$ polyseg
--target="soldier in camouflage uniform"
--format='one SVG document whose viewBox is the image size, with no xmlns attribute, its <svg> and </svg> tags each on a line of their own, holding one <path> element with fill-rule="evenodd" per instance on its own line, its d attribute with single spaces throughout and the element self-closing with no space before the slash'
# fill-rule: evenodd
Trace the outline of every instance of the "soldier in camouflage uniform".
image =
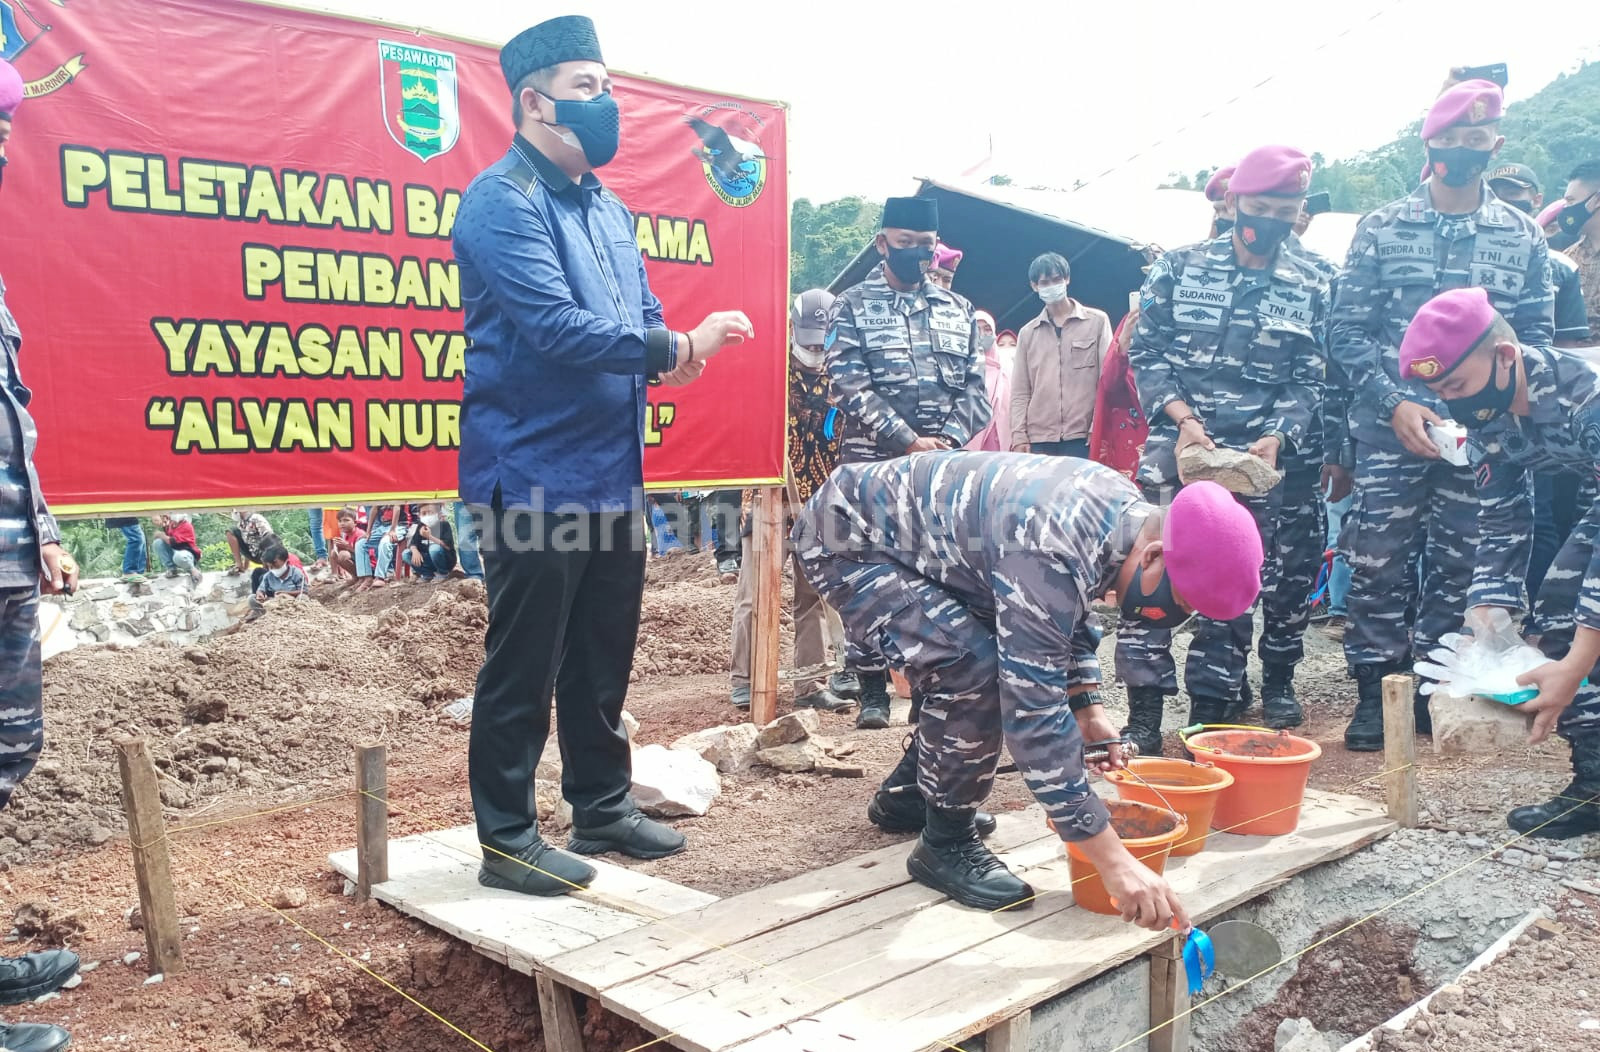
<svg viewBox="0 0 1600 1052">
<path fill-rule="evenodd" d="M 1137 479 L 1152 502 L 1168 501 L 1179 486 L 1176 455 L 1190 444 L 1223 445 L 1249 451 L 1270 463 L 1309 458 L 1308 436 L 1320 404 L 1324 379 L 1323 331 L 1328 307 L 1327 278 L 1318 265 L 1286 245 L 1309 183 L 1311 162 L 1304 154 L 1286 147 L 1261 147 L 1241 160 L 1230 180 L 1228 196 L 1235 206 L 1237 224 L 1228 235 L 1164 255 L 1151 269 L 1142 292 L 1140 318 L 1128 352 L 1151 431 Z M 1224 723 L 1242 687 L 1254 625 L 1247 612 L 1227 624 L 1203 619 L 1191 642 L 1185 680 L 1191 703 L 1190 722 Z M 1170 630 L 1135 624 L 1118 632 L 1117 669 L 1130 691 L 1129 735 L 1148 753 L 1160 753 L 1163 698 L 1177 691 Z M 1302 719 L 1290 685 L 1304 627 L 1303 613 L 1269 617 L 1261 651 L 1267 667 L 1265 719 L 1270 726 L 1293 727 Z M 1264 497 L 1240 498 L 1257 522 L 1268 553 L 1268 597 L 1277 574 L 1276 540 L 1285 489 L 1280 484 Z M 1288 604 L 1303 580 L 1276 593 Z"/>
<path fill-rule="evenodd" d="M 854 634 L 901 664 L 926 700 L 918 726 L 918 785 L 927 803 L 926 826 L 907 863 L 912 877 L 972 907 L 995 909 L 1026 903 L 1033 892 L 981 845 L 974 823 L 975 809 L 989 793 L 1003 744 L 1064 840 L 1081 843 L 1129 918 L 1160 926 L 1138 901 L 1177 904 L 1164 885 L 1134 871 L 1085 775 L 1082 743 L 1117 737 L 1100 704 L 1093 600 L 1113 590 L 1123 598 L 1124 618 L 1175 623 L 1195 609 L 1226 619 L 1250 607 L 1258 594 L 1262 548 L 1250 516 L 1214 483 L 1197 483 L 1164 511 L 1143 502 L 1135 485 L 1110 468 L 1077 459 L 1020 454 L 955 452 L 839 467 L 798 518 L 793 538 L 803 571 Z M 1121 765 L 1120 747 L 1111 747 L 1111 765 Z"/>
<path fill-rule="evenodd" d="M 1445 292 L 1418 310 L 1398 353 L 1403 378 L 1422 380 L 1470 430 L 1468 452 L 1476 475 L 1480 540 L 1468 601 L 1467 624 L 1482 625 L 1488 608 L 1506 608 L 1514 619 L 1527 605 L 1525 574 L 1535 530 L 1530 481 L 1534 472 L 1577 468 L 1600 473 L 1600 369 L 1586 359 L 1557 349 L 1521 345 L 1511 325 L 1491 305 L 1491 296 L 1481 287 Z M 1554 661 L 1520 678 L 1541 692 L 1521 710 L 1535 713 L 1534 740 L 1542 740 L 1553 728 L 1571 744 L 1574 776 L 1570 785 L 1549 802 L 1513 809 L 1507 823 L 1518 832 L 1563 839 L 1600 830 L 1600 543 L 1600 504 L 1592 503 L 1555 558 L 1533 610 L 1539 648 Z"/>
<path fill-rule="evenodd" d="M 884 260 L 859 284 L 844 291 L 835 302 L 824 347 L 834 401 L 840 411 L 840 463 L 876 461 L 912 453 L 960 448 L 988 424 L 992 411 L 986 392 L 984 355 L 979 351 L 974 309 L 966 299 L 925 279 L 937 240 L 937 203 L 930 198 L 889 198 L 875 243 Z M 877 729 L 889 726 L 888 670 L 882 658 L 849 640 L 847 666 L 862 682 L 857 727 Z"/>
<path fill-rule="evenodd" d="M 1359 691 L 1358 707 L 1344 737 L 1347 749 L 1377 751 L 1383 744 L 1381 680 L 1436 647 L 1440 637 L 1460 626 L 1479 538 L 1472 472 L 1442 460 L 1426 430 L 1449 411 L 1426 387 L 1400 378 L 1398 350 L 1407 325 L 1420 306 L 1440 291 L 1482 285 L 1526 346 L 1547 347 L 1552 343 L 1552 301 L 1545 241 L 1529 217 L 1495 199 L 1482 178 L 1504 140 L 1497 134 L 1503 96 L 1496 84 L 1467 80 L 1438 97 L 1423 124 L 1431 177 L 1411 194 L 1367 216 L 1358 227 L 1335 299 L 1329 350 L 1351 385 L 1350 427 L 1355 449 L 1355 498 L 1339 541 L 1352 569 L 1344 650 Z M 1431 731 L 1426 705 L 1417 705 L 1419 731 Z M 1415 566 L 1420 551 L 1426 579 L 1418 583 Z"/>
<path fill-rule="evenodd" d="M 4 283 L 0 280 L 0 809 L 38 761 L 43 743 L 41 660 L 39 609 L 41 587 L 53 593 L 76 586 L 77 570 L 62 548 L 56 522 L 48 510 L 32 460 L 38 433 L 27 409 L 31 396 L 19 373 L 20 329 L 4 301 Z M 54 991 L 78 972 L 79 958 L 69 950 L 50 950 L 17 957 L 0 957 L 0 1004 L 18 1004 Z M 39 1024 L 0 1024 L 0 1048 L 29 1052 L 54 1052 L 67 1046 L 71 1038 L 61 1027 Z M 23 97 L 23 80 L 8 62 L 0 61 L 0 165 L 11 136 L 13 116 Z"/>
</svg>

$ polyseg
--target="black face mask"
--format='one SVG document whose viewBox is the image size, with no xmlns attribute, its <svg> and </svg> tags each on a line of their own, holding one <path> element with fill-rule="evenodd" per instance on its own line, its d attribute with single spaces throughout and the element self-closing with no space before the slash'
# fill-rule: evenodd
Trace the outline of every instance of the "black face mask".
<svg viewBox="0 0 1600 1052">
<path fill-rule="evenodd" d="M 1473 395 L 1444 400 L 1453 419 L 1469 429 L 1484 427 L 1507 411 L 1513 402 L 1517 384 L 1515 365 L 1510 368 L 1507 384 L 1503 387 L 1496 385 L 1501 360 L 1496 356 L 1489 381 L 1483 389 Z"/>
<path fill-rule="evenodd" d="M 1570 247 L 1580 239 L 1582 229 L 1594 214 L 1594 210 L 1587 207 L 1588 199 L 1563 207 L 1556 220 L 1557 231 L 1548 238 L 1550 247 L 1560 250 Z"/>
<path fill-rule="evenodd" d="M 1237 215 L 1237 234 L 1240 241 L 1250 252 L 1263 256 L 1269 255 L 1292 234 L 1293 222 L 1270 217 L 1253 215 L 1240 211 Z"/>
<path fill-rule="evenodd" d="M 1215 221 L 1216 236 L 1220 236 L 1229 232 L 1234 228 L 1235 223 L 1233 219 L 1225 217 L 1218 217 Z"/>
<path fill-rule="evenodd" d="M 1529 199 L 1520 199 L 1518 200 L 1506 200 L 1502 202 L 1507 205 L 1522 212 L 1527 215 L 1533 216 L 1533 202 Z"/>
<path fill-rule="evenodd" d="M 887 266 L 891 273 L 902 283 L 913 284 L 921 281 L 924 273 L 924 268 L 933 260 L 933 248 L 924 246 L 915 246 L 907 248 L 897 248 L 889 245 L 886 256 Z"/>
<path fill-rule="evenodd" d="M 1466 187 L 1482 175 L 1492 159 L 1494 151 L 1459 147 L 1437 148 L 1429 146 L 1427 150 L 1430 173 L 1439 178 L 1444 185 L 1454 188 Z"/>
<path fill-rule="evenodd" d="M 1125 619 L 1142 621 L 1147 626 L 1157 628 L 1176 628 L 1191 616 L 1178 605 L 1173 595 L 1169 576 L 1164 572 L 1153 592 L 1145 593 L 1142 589 L 1142 571 L 1136 570 L 1129 583 L 1127 594 L 1122 597 L 1121 612 Z"/>
</svg>

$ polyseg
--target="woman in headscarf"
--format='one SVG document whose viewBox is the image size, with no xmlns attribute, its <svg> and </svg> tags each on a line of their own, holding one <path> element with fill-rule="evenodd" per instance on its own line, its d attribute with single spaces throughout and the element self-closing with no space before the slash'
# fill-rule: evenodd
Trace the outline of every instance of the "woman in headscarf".
<svg viewBox="0 0 1600 1052">
<path fill-rule="evenodd" d="M 997 344 L 994 319 L 987 311 L 979 310 L 975 312 L 979 348 L 985 354 L 985 379 L 986 393 L 993 410 L 990 423 L 969 441 L 965 449 L 977 451 L 1004 451 L 1009 450 L 1011 385 L 1009 363 L 1002 361 Z"/>
</svg>

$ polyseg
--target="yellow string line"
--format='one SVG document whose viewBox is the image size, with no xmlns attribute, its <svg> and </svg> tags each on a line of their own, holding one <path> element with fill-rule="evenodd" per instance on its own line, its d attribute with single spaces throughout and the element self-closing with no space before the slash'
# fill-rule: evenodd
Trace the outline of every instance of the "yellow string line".
<svg viewBox="0 0 1600 1052">
<path fill-rule="evenodd" d="M 850 1000 L 818 984 L 823 980 L 888 955 L 889 949 L 855 959 L 839 967 L 807 979 L 787 974 L 778 966 L 756 959 L 730 947 L 722 945 L 671 923 L 668 918 L 654 919 L 653 923 L 707 946 L 714 952 L 722 952 L 797 985 L 812 989 L 828 998 L 820 1011 L 846 1003 Z M 513 855 L 480 843 L 483 850 L 512 861 L 579 891 L 585 890 L 583 886 L 573 883 Z M 1293 803 L 1210 832 L 1225 832 L 1302 806 L 1303 800 Z M 1383 771 L 1353 782 L 1335 792 L 1341 792 L 1416 767 L 1414 762 Z M 424 832 L 423 837 L 465 857 L 473 857 L 467 850 Z M 1039 898 L 1041 893 L 1036 893 L 1016 903 L 991 911 L 991 915 L 1017 909 Z M 382 801 L 391 809 L 406 816 L 415 814 L 370 791 L 356 791 Z M 677 1035 L 676 1030 L 626 1051 L 637 1052 L 668 1040 Z M 1151 856 L 1169 852 L 1172 848 L 1163 848 L 1136 857 L 1140 862 Z M 1094 879 L 1095 874 L 1087 874 L 1069 882 L 1069 888 L 1085 880 Z M 962 1052 L 959 1047 L 941 1039 L 940 1043 L 957 1052 Z"/>
<path fill-rule="evenodd" d="M 470 1033 L 381 974 L 305 925 L 285 911 L 274 906 L 266 899 L 226 874 L 201 866 L 202 872 L 227 882 L 246 899 L 253 899 L 267 909 L 371 978 L 400 996 L 444 1026 L 484 1052 L 496 1052 L 492 1047 L 477 1039 Z"/>
<path fill-rule="evenodd" d="M 1236 992 L 1251 983 L 1360 926 L 1373 920 L 1399 905 L 1454 877 L 1480 863 L 1492 859 L 1495 855 L 1521 840 L 1532 836 L 1545 826 L 1565 817 L 1580 808 L 1595 803 L 1600 796 L 1577 802 L 1572 807 L 1524 833 L 1520 833 L 1449 872 L 1417 888 L 1344 927 L 1283 958 L 1276 963 L 1235 984 L 1191 1006 L 1173 1017 L 1112 1048 L 1107 1052 L 1121 1052 L 1212 1003 Z"/>
<path fill-rule="evenodd" d="M 355 789 L 332 796 L 297 802 L 228 818 L 190 825 L 186 825 L 168 829 L 164 826 L 162 835 L 147 843 L 141 843 L 129 837 L 129 843 L 137 850 L 146 850 L 163 841 L 170 841 L 171 837 L 218 826 L 235 824 L 263 816 L 312 807 L 353 797 L 358 793 Z"/>
</svg>

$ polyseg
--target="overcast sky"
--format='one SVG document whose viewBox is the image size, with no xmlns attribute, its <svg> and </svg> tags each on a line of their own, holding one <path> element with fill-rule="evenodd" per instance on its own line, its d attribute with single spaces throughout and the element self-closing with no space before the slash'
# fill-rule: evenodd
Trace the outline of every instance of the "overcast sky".
<svg viewBox="0 0 1600 1052">
<path fill-rule="evenodd" d="M 1254 145 L 1283 141 L 1334 160 L 1383 143 L 1425 110 L 1450 65 L 1509 63 L 1509 100 L 1523 99 L 1584 60 L 1600 60 L 1600 42 L 1554 9 L 1521 8 L 1477 0 L 1442 5 L 1435 0 L 1349 0 L 1311 5 L 1276 0 L 1088 2 L 816 0 L 750 0 L 728 4 L 678 0 L 585 0 L 567 5 L 505 3 L 500 0 L 321 0 L 308 6 L 499 42 L 543 18 L 571 9 L 594 17 L 611 68 L 790 104 L 791 196 L 824 199 L 858 193 L 874 197 L 910 191 L 917 176 L 951 177 L 979 162 L 994 143 L 994 168 L 1023 185 L 1066 187 L 1101 176 L 1153 187 L 1168 174 L 1230 163 Z"/>
</svg>

